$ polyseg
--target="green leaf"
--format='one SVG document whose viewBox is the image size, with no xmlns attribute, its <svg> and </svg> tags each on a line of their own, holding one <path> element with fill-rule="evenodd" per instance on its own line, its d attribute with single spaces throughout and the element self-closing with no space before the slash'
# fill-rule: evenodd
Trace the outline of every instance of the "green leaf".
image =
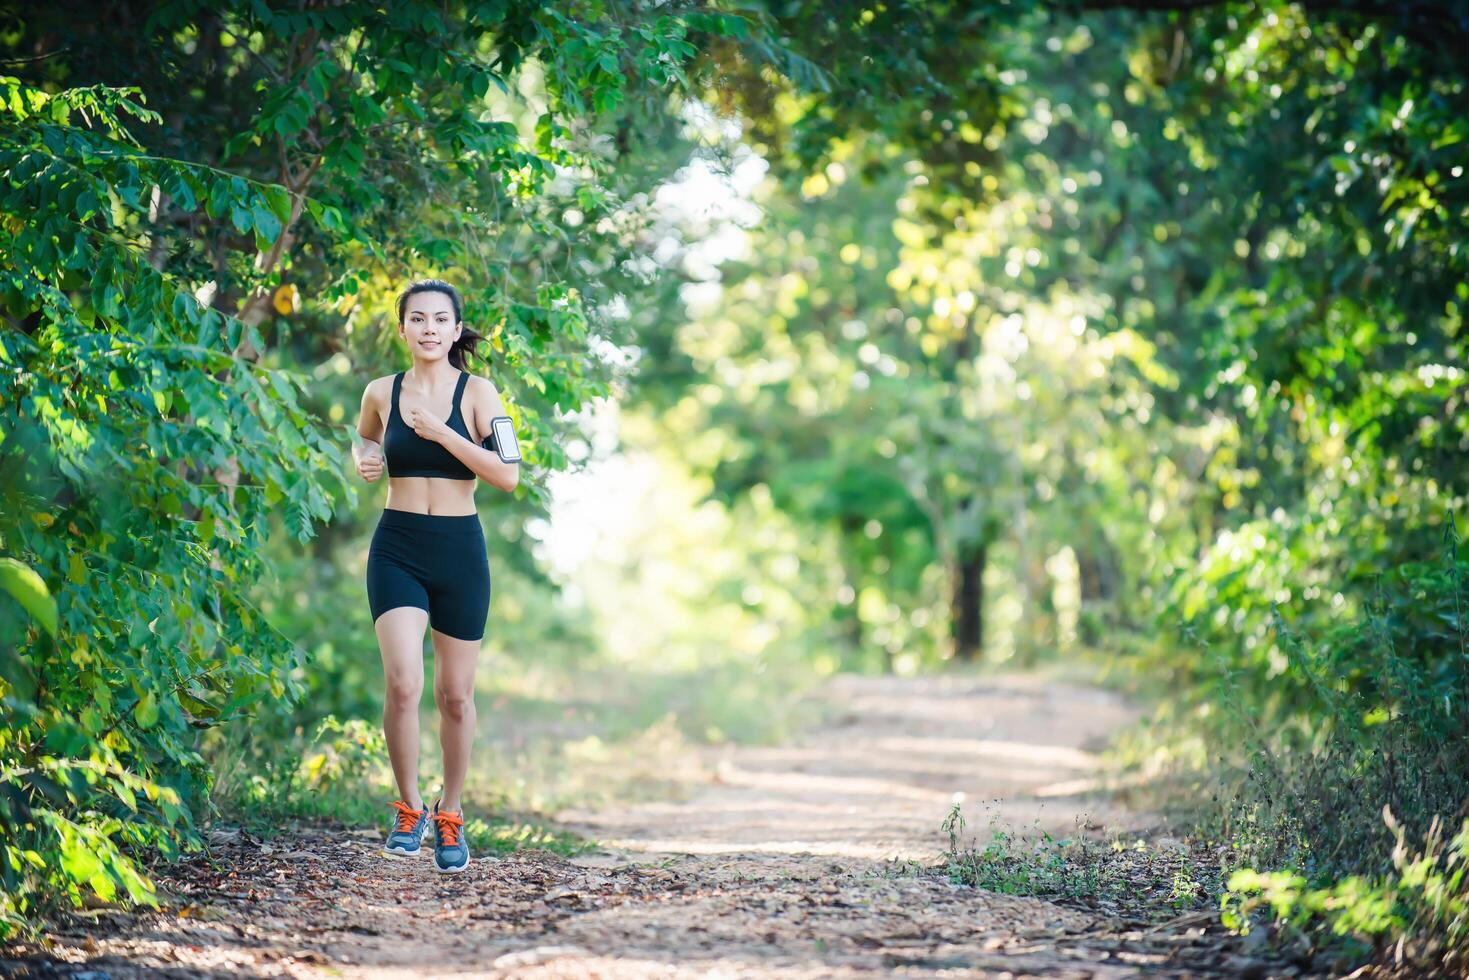
<svg viewBox="0 0 1469 980">
<path fill-rule="evenodd" d="M 159 715 L 158 706 L 154 693 L 150 690 L 143 697 L 134 708 L 134 716 L 137 724 L 140 728 L 147 729 L 152 727 L 157 722 Z"/>
<path fill-rule="evenodd" d="M 283 225 L 289 218 L 291 210 L 291 200 L 290 195 L 286 188 L 277 184 L 265 185 L 263 192 L 271 210 Z"/>
<path fill-rule="evenodd" d="M 54 638 L 57 632 L 57 606 L 42 577 L 27 565 L 14 558 L 0 558 L 0 587 L 6 591 Z"/>
<path fill-rule="evenodd" d="M 273 211 L 260 202 L 257 201 L 251 213 L 256 230 L 264 239 L 268 243 L 273 243 L 279 235 L 282 229 L 282 224 Z"/>
<path fill-rule="evenodd" d="M 221 713 L 219 707 L 203 699 L 201 691 L 198 695 L 185 692 L 180 692 L 179 698 L 182 705 L 192 714 L 202 719 L 218 719 Z"/>
<path fill-rule="evenodd" d="M 132 790 L 121 780 L 113 780 L 113 786 L 114 792 L 123 803 L 131 810 L 137 812 L 137 805 L 136 796 Z"/>
<path fill-rule="evenodd" d="M 252 213 L 250 209 L 238 203 L 231 203 L 230 208 L 230 213 L 232 224 L 242 234 L 248 232 L 252 226 Z"/>
</svg>

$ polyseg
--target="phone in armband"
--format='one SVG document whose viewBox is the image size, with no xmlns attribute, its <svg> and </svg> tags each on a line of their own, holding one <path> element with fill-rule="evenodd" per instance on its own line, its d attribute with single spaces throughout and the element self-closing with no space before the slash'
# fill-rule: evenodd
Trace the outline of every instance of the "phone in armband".
<svg viewBox="0 0 1469 980">
<path fill-rule="evenodd" d="M 509 463 L 519 462 L 521 458 L 512 420 L 509 416 L 499 416 L 491 420 L 490 433 L 482 443 L 484 447 L 497 453 L 502 461 Z"/>
</svg>

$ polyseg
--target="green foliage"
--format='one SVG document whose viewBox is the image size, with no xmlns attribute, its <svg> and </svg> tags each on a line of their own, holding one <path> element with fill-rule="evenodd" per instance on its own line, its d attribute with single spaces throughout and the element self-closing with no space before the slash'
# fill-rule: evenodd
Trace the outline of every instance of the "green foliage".
<svg viewBox="0 0 1469 980">
<path fill-rule="evenodd" d="M 1231 874 L 1221 900 L 1226 925 L 1248 932 L 1251 914 L 1257 909 L 1268 908 L 1272 920 L 1294 936 L 1327 935 L 1346 957 L 1360 957 L 1375 945 L 1396 947 L 1395 962 L 1409 969 L 1453 969 L 1469 956 L 1469 885 L 1466 881 L 1466 868 L 1469 864 L 1469 817 L 1463 821 L 1458 832 L 1445 841 L 1443 822 L 1435 815 L 1424 834 L 1421 846 L 1410 846 L 1406 830 L 1385 806 L 1381 817 L 1395 837 L 1391 870 L 1381 875 L 1349 875 L 1321 887 L 1310 887 L 1303 876 L 1288 872 L 1261 873 L 1246 869 Z"/>
<path fill-rule="evenodd" d="M 230 758 L 216 756 L 217 762 L 235 767 L 217 786 L 211 802 L 259 837 L 271 838 L 284 820 L 304 820 L 343 828 L 380 830 L 385 836 L 393 812 L 384 805 L 397 794 L 388 781 L 391 771 L 381 724 L 361 718 L 342 719 L 328 714 L 316 727 L 310 739 L 283 738 L 269 744 L 272 753 L 265 760 L 242 754 Z M 476 852 L 501 854 L 532 847 L 546 848 L 561 854 L 578 854 L 594 846 L 591 841 L 527 820 L 497 812 L 487 819 L 473 815 L 464 825 L 465 838 Z"/>
<path fill-rule="evenodd" d="M 1231 863 L 1300 874 L 1310 886 L 1385 871 L 1393 843 L 1374 816 L 1387 803 L 1414 832 L 1467 799 L 1464 563 L 1455 532 L 1469 492 L 1469 352 L 1464 331 L 1468 92 L 1454 50 L 1469 42 L 1462 11 L 1444 1 L 1378 6 L 1088 4 L 893 4 L 845 18 L 820 4 L 784 4 L 772 16 L 823 71 L 821 80 L 786 77 L 773 95 L 759 65 L 739 68 L 715 99 L 737 107 L 781 183 L 767 189 L 748 261 L 727 262 L 670 346 L 691 370 L 649 372 L 669 429 L 724 495 L 771 495 L 781 510 L 836 537 L 849 596 L 867 578 L 875 596 L 848 637 L 863 652 L 892 641 L 891 621 L 929 624 L 896 644 L 906 657 L 917 641 L 942 656 L 945 628 L 979 621 L 989 655 L 1068 648 L 1068 636 L 1094 641 L 1123 670 L 1160 689 L 1158 763 L 1232 844 Z M 1081 342 L 1053 360 L 1044 356 L 1050 321 L 1075 326 Z M 879 555 L 889 524 L 919 530 Z M 751 437 L 691 438 L 712 425 Z"/>
<path fill-rule="evenodd" d="M 1420 833 L 1429 815 L 1453 807 L 1469 794 L 1464 765 L 1469 753 L 1461 717 L 1469 686 L 1462 664 L 1469 637 L 1461 612 L 1469 606 L 1469 566 L 1450 527 L 1439 558 L 1331 583 L 1341 592 L 1326 593 L 1317 585 L 1299 550 L 1275 549 L 1282 536 L 1258 526 L 1237 543 L 1223 542 L 1229 560 L 1204 562 L 1200 575 L 1181 578 L 1179 616 L 1201 653 L 1189 666 L 1187 693 L 1173 708 L 1181 722 L 1204 726 L 1218 744 L 1216 768 L 1231 799 L 1225 826 L 1249 822 L 1272 830 L 1245 847 L 1245 860 L 1287 864 L 1312 876 L 1384 868 L 1393 843 L 1372 818 L 1385 801 L 1413 816 L 1409 824 Z M 1218 603 L 1189 610 L 1189 596 L 1203 595 Z M 1292 596 L 1288 581 L 1306 595 Z"/>
<path fill-rule="evenodd" d="M 379 302 L 411 274 L 438 273 L 467 282 L 473 321 L 512 380 L 501 385 L 524 434 L 528 467 L 562 468 L 561 416 L 607 390 L 608 365 L 592 355 L 595 284 L 569 256 L 616 252 L 623 239 L 591 230 L 622 205 L 608 176 L 619 162 L 599 141 L 597 113 L 657 100 L 686 79 L 688 25 L 673 13 L 614 15 L 601 5 L 480 2 L 286 10 L 244 1 L 29 9 L 2 42 L 18 75 L 0 77 L 0 402 L 0 844 L 5 899 L 0 932 L 34 928 L 59 904 L 152 899 L 134 861 L 139 852 L 171 857 L 200 843 L 195 825 L 218 776 L 203 751 L 262 712 L 281 724 L 306 692 L 307 649 L 259 606 L 273 541 L 285 536 L 299 548 L 358 498 L 342 461 L 348 442 L 298 366 L 332 359 L 371 289 Z M 476 825 L 471 834 L 487 848 L 540 840 L 539 831 Z M 544 106 L 526 127 L 517 118 L 522 84 Z M 702 32 L 739 34 L 742 20 L 700 17 Z M 378 760 L 343 757 L 340 776 Z M 561 221 L 570 201 L 585 221 Z"/>
<path fill-rule="evenodd" d="M 0 281 L 9 328 L 0 340 L 0 401 L 15 410 L 0 436 L 0 541 L 8 554 L 6 588 L 19 602 L 0 611 L 6 659 L 3 841 L 10 854 L 39 854 L 43 862 L 10 860 L 0 867 L 12 913 L 28 921 L 39 900 L 81 902 L 83 887 L 99 900 L 151 895 L 124 852 L 141 847 L 173 854 L 194 836 L 190 801 L 205 790 L 210 775 L 193 745 L 195 732 L 239 716 L 265 697 L 290 698 L 295 689 L 280 676 L 297 661 L 290 638 L 272 632 L 244 593 L 272 510 L 303 539 L 314 520 L 330 517 L 329 437 L 301 413 L 288 373 L 236 363 L 230 352 L 254 328 L 201 306 L 184 283 L 155 269 L 127 239 L 149 210 L 144 188 L 163 185 L 236 214 L 242 231 L 260 231 L 283 199 L 211 169 L 141 152 L 123 117 L 157 121 L 122 90 L 74 90 L 53 97 L 6 78 L 9 110 L 0 159 L 5 264 Z"/>
</svg>

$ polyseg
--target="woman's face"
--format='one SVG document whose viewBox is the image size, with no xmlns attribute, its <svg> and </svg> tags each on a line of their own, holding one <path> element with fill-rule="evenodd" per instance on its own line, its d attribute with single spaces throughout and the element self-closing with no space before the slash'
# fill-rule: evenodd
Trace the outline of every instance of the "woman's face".
<svg viewBox="0 0 1469 980">
<path fill-rule="evenodd" d="M 450 348 L 461 332 L 463 326 L 455 322 L 454 308 L 451 299 L 443 293 L 435 291 L 423 291 L 410 296 L 406 301 L 400 332 L 415 358 L 430 360 L 446 357 Z"/>
</svg>

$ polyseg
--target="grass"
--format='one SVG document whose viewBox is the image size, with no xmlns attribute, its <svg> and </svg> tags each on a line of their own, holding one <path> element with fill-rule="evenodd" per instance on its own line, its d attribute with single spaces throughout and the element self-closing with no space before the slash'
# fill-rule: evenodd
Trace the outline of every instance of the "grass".
<svg viewBox="0 0 1469 980">
<path fill-rule="evenodd" d="M 1200 845 L 1165 845 L 1138 838 L 1128 845 L 1117 835 L 1103 842 L 1081 833 L 1060 840 L 1038 825 L 1027 835 L 1002 827 L 997 816 L 990 817 L 987 840 L 967 842 L 962 838 L 968 822 L 956 802 L 940 827 L 950 838 L 944 869 L 953 882 L 996 892 L 1039 898 L 1109 914 L 1155 922 L 1206 907 L 1219 888 L 1218 874 L 1206 863 L 1207 848 Z"/>
<path fill-rule="evenodd" d="M 263 801 L 230 808 L 224 815 L 229 821 L 264 841 L 278 836 L 288 822 L 302 822 L 338 830 L 378 829 L 386 836 L 392 813 L 384 804 L 392 794 L 385 791 L 366 797 L 350 794 L 319 795 L 303 794 L 286 799 L 283 805 L 267 805 Z M 475 853 L 503 855 L 530 848 L 540 848 L 568 857 L 596 850 L 596 842 L 530 818 L 491 814 L 487 817 L 470 817 L 464 825 L 465 838 Z M 467 804 L 465 809 L 473 812 L 473 804 Z"/>
<path fill-rule="evenodd" d="M 380 727 L 359 718 L 343 722 L 331 716 L 322 722 L 308 746 L 256 767 L 213 799 L 217 820 L 236 825 L 265 840 L 278 835 L 285 823 L 302 822 L 343 830 L 380 829 L 385 836 L 392 814 L 387 804 L 399 794 L 382 776 L 391 772 Z M 472 797 L 466 799 L 465 839 L 476 853 L 503 855 L 530 848 L 544 849 L 568 857 L 595 849 L 597 843 L 530 816 L 479 806 Z M 487 816 L 472 816 L 477 811 L 490 811 Z"/>
</svg>

